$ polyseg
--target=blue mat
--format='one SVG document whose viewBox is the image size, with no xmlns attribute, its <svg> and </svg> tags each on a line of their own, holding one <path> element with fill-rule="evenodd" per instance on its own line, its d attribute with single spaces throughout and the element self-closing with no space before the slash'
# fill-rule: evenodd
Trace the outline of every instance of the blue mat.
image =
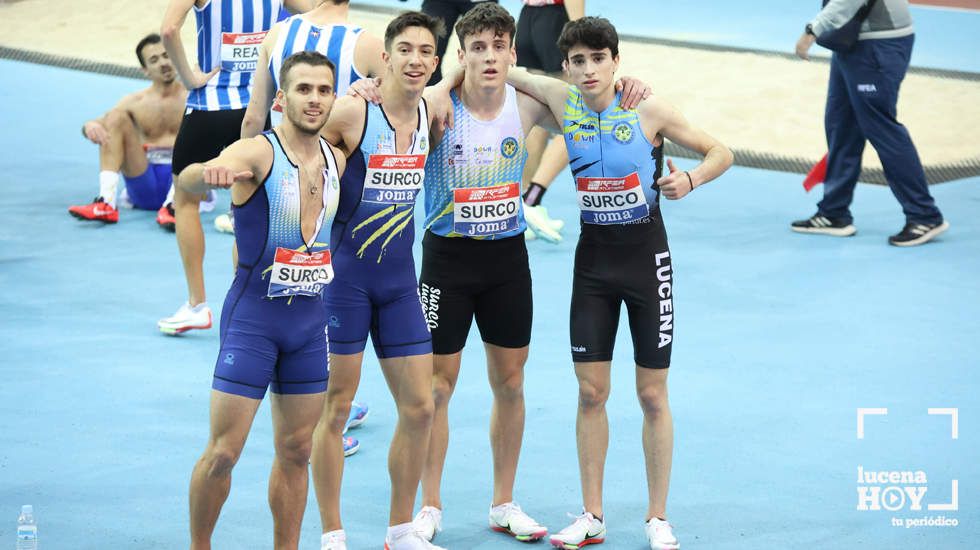
<svg viewBox="0 0 980 550">
<path fill-rule="evenodd" d="M 953 228 L 937 242 L 914 249 L 889 248 L 884 239 L 903 225 L 899 206 L 884 187 L 858 186 L 854 209 L 859 235 L 846 239 L 797 235 L 788 230 L 788 221 L 812 214 L 817 196 L 803 194 L 796 175 L 738 168 L 686 199 L 664 204 L 675 269 L 676 341 L 670 385 L 677 433 L 668 513 L 685 548 L 975 548 L 980 536 L 978 505 L 977 348 L 980 260 L 980 179 L 932 187 Z M 0 87 L 8 132 L 2 133 L 4 186 L 0 208 L 0 336 L 5 380 L 0 398 L 0 513 L 0 539 L 12 544 L 19 505 L 34 504 L 44 549 L 187 547 L 187 491 L 190 472 L 206 441 L 211 373 L 218 342 L 217 330 L 166 338 L 156 331 L 155 320 L 171 313 L 185 295 L 174 236 L 157 229 L 151 212 L 125 211 L 115 227 L 81 223 L 67 215 L 66 206 L 90 200 L 97 190 L 97 149 L 79 136 L 79 126 L 142 83 L 0 60 L 0 73 L 30 88 Z M 557 246 L 530 242 L 536 314 L 526 386 L 527 426 L 516 495 L 526 510 L 557 532 L 580 507 L 574 433 L 576 385 L 567 348 L 567 312 L 576 229 L 574 197 L 567 176 L 545 197 L 552 214 L 569 222 L 565 242 Z M 490 400 L 481 346 L 474 332 L 464 355 L 463 371 L 451 410 L 452 433 L 444 486 L 445 530 L 435 542 L 454 549 L 522 548 L 521 544 L 486 529 L 491 473 L 487 432 Z M 628 333 L 623 329 L 618 342 L 609 410 L 611 435 L 606 477 L 607 549 L 642 549 L 646 493 Z M 396 414 L 375 360 L 366 360 L 360 398 L 372 405 L 371 419 L 353 434 L 362 439 L 361 451 L 346 463 L 343 513 L 352 548 L 380 548 L 387 518 L 388 486 L 385 457 Z M 268 408 L 263 405 L 234 476 L 233 487 L 215 534 L 215 548 L 270 548 L 272 528 L 265 495 L 273 448 Z M 923 471 L 928 478 L 921 510 L 857 510 L 858 466 L 868 471 Z M 212 214 L 204 217 L 208 247 L 205 270 L 210 302 L 216 313 L 231 279 L 230 238 L 211 229 Z M 311 490 L 301 547 L 316 548 L 320 527 Z M 892 527 L 891 522 L 924 517 L 956 519 L 958 527 Z M 888 416 L 868 416 L 863 440 L 856 436 L 856 409 L 886 406 Z M 959 439 L 952 440 L 950 417 L 926 414 L 933 407 L 958 408 Z M 959 510 L 940 512 L 925 506 L 951 502 L 953 480 L 958 480 Z M 896 507 L 896 492 L 890 491 L 883 504 Z"/>
</svg>

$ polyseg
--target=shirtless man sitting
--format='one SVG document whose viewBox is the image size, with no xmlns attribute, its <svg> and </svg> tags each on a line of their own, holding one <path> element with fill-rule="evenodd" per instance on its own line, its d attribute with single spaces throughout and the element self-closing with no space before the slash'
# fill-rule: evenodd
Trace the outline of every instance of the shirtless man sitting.
<svg viewBox="0 0 980 550">
<path fill-rule="evenodd" d="M 125 182 L 124 192 L 129 203 L 136 208 L 155 211 L 161 207 L 171 184 L 171 153 L 186 101 L 187 91 L 180 82 L 158 34 L 149 34 L 140 41 L 135 49 L 144 73 L 152 81 L 149 87 L 123 97 L 118 104 L 101 117 L 87 122 L 82 127 L 83 136 L 99 146 L 100 168 L 99 193 L 91 204 L 70 206 L 68 212 L 78 219 L 114 223 L 118 222 L 117 191 L 121 172 Z"/>
</svg>

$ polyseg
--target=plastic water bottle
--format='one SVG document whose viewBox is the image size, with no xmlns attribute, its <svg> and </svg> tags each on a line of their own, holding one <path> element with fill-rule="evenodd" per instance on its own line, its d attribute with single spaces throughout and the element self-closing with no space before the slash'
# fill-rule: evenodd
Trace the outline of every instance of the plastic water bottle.
<svg viewBox="0 0 980 550">
<path fill-rule="evenodd" d="M 18 521 L 17 534 L 17 541 L 16 550 L 35 550 L 38 548 L 37 537 L 37 527 L 34 516 L 32 505 L 23 505 Z"/>
</svg>

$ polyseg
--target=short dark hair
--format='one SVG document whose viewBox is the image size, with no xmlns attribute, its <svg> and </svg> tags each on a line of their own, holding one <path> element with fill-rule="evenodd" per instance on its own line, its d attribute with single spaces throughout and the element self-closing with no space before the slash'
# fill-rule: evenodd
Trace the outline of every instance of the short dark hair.
<svg viewBox="0 0 980 550">
<path fill-rule="evenodd" d="M 161 36 L 155 32 L 147 35 L 139 41 L 136 47 L 136 54 L 142 68 L 146 68 L 146 63 L 142 53 L 143 48 L 148 45 L 153 44 L 161 43 Z"/>
<path fill-rule="evenodd" d="M 288 76 L 293 67 L 299 64 L 303 64 L 313 66 L 327 66 L 332 74 L 334 91 L 336 91 L 336 72 L 335 65 L 325 56 L 318 52 L 304 50 L 293 54 L 289 56 L 284 60 L 280 70 L 280 88 L 285 91 L 288 87 Z"/>
<path fill-rule="evenodd" d="M 511 45 L 514 41 L 516 30 L 515 20 L 506 9 L 494 2 L 481 2 L 470 10 L 457 22 L 455 29 L 461 48 L 465 49 L 464 42 L 465 37 L 480 33 L 486 30 L 492 30 L 495 36 L 509 35 Z"/>
<path fill-rule="evenodd" d="M 619 55 L 618 46 L 619 40 L 617 31 L 607 18 L 588 16 L 565 24 L 557 43 L 562 55 L 567 59 L 569 51 L 577 45 L 583 45 L 594 50 L 609 48 L 614 57 Z"/>
<path fill-rule="evenodd" d="M 390 50 L 391 45 L 395 38 L 407 29 L 413 27 L 420 27 L 429 30 L 436 40 L 445 34 L 445 25 L 442 20 L 418 11 L 409 11 L 400 14 L 388 24 L 385 32 L 384 41 L 385 50 Z"/>
</svg>

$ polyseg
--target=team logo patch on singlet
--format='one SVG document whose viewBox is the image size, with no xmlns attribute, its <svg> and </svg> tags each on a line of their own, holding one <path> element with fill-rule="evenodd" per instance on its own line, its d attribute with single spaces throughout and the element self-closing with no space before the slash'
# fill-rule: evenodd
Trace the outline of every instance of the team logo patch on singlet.
<svg viewBox="0 0 980 550">
<path fill-rule="evenodd" d="M 331 256 L 329 250 L 307 254 L 281 247 L 277 247 L 275 257 L 270 276 L 270 281 L 267 296 L 271 298 L 297 296 L 320 296 L 324 286 L 331 280 Z"/>
<path fill-rule="evenodd" d="M 512 137 L 506 137 L 501 143 L 501 153 L 504 157 L 509 159 L 514 157 L 518 150 L 518 143 L 516 139 Z"/>
<path fill-rule="evenodd" d="M 250 33 L 222 33 L 221 56 L 221 70 L 228 72 L 252 72 L 256 71 L 259 54 L 259 46 L 267 33 L 263 31 Z"/>
<path fill-rule="evenodd" d="M 638 175 L 634 172 L 624 178 L 577 177 L 577 194 L 583 222 L 602 225 L 627 223 L 645 218 L 649 215 L 649 208 L 642 189 Z"/>
<path fill-rule="evenodd" d="M 613 137 L 619 142 L 625 144 L 632 142 L 634 135 L 633 129 L 628 123 L 620 123 L 615 126 L 613 130 Z"/>
<path fill-rule="evenodd" d="M 369 156 L 362 194 L 362 201 L 367 202 L 386 204 L 413 204 L 422 186 L 424 178 L 425 155 L 398 155 L 374 154 Z"/>
<path fill-rule="evenodd" d="M 484 237 L 515 230 L 519 227 L 520 197 L 519 186 L 516 182 L 490 187 L 453 189 L 453 197 L 454 231 L 465 236 Z"/>
</svg>

